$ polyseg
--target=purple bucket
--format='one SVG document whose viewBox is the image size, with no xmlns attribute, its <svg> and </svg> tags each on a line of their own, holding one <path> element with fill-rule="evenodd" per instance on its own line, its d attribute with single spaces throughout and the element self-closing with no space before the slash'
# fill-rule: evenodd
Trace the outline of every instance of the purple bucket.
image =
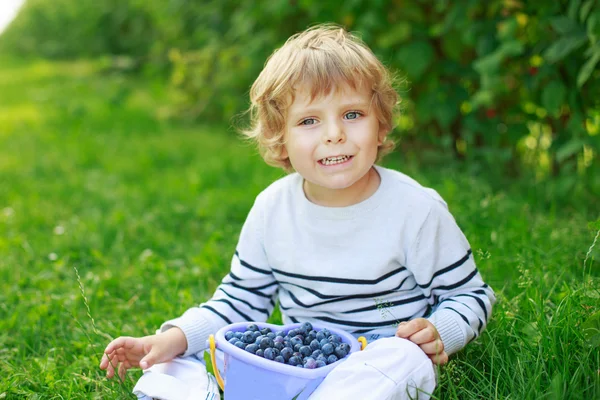
<svg viewBox="0 0 600 400">
<path fill-rule="evenodd" d="M 215 333 L 216 347 L 224 353 L 224 367 L 220 374 L 224 376 L 224 395 L 226 400 L 306 400 L 330 371 L 345 360 L 345 358 L 320 368 L 312 369 L 305 369 L 280 363 L 257 356 L 235 346 L 228 342 L 225 338 L 226 331 L 244 332 L 249 322 L 229 324 Z M 350 354 L 361 349 L 359 341 L 350 334 L 341 330 L 313 324 L 313 328 L 318 331 L 326 327 L 333 334 L 339 335 L 343 342 L 350 345 Z M 261 329 L 267 327 L 274 331 L 287 331 L 300 327 L 300 323 L 283 326 L 257 322 L 256 325 Z M 214 365 L 214 350 L 211 350 Z"/>
</svg>

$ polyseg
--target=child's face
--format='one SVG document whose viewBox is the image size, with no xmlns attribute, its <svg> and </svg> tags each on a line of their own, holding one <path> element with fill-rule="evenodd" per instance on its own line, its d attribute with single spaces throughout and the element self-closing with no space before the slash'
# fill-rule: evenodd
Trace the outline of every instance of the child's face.
<svg viewBox="0 0 600 400">
<path fill-rule="evenodd" d="M 283 155 L 288 157 L 293 167 L 305 180 L 305 191 L 315 194 L 328 195 L 332 194 L 354 196 L 353 189 L 362 190 L 365 180 L 377 157 L 378 146 L 382 144 L 386 132 L 382 132 L 374 108 L 371 104 L 372 95 L 370 90 L 365 88 L 356 90 L 346 86 L 325 96 L 317 97 L 310 103 L 310 87 L 301 86 L 296 90 L 294 101 L 288 109 L 285 138 L 286 142 Z"/>
</svg>

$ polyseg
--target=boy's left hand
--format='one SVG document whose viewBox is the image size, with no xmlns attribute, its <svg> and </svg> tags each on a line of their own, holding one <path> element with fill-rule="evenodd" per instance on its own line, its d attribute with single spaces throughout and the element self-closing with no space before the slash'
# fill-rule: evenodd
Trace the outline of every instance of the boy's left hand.
<svg viewBox="0 0 600 400">
<path fill-rule="evenodd" d="M 396 333 L 397 338 L 398 337 L 407 339 L 416 344 L 424 351 L 434 364 L 441 365 L 448 363 L 448 356 L 444 350 L 444 345 L 436 328 L 430 321 L 424 318 L 418 318 L 407 322 L 401 322 L 398 326 Z"/>
</svg>

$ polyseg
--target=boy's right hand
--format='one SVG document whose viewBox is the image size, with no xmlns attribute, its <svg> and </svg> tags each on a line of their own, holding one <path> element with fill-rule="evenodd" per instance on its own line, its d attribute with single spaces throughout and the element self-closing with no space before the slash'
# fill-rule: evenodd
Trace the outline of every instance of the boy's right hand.
<svg viewBox="0 0 600 400">
<path fill-rule="evenodd" d="M 145 370 L 155 364 L 169 361 L 182 354 L 187 350 L 187 341 L 182 329 L 175 327 L 156 335 L 152 335 L 139 338 L 129 337 L 120 337 L 112 341 L 106 348 L 100 364 L 100 368 L 107 371 L 107 377 L 112 378 L 115 374 L 116 368 L 120 377 L 124 379 L 127 369 L 135 367 L 140 367 Z"/>
</svg>

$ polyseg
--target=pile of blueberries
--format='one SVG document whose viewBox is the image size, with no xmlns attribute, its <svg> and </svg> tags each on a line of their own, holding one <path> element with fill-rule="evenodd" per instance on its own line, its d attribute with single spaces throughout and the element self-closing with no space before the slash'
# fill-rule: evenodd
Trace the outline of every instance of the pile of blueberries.
<svg viewBox="0 0 600 400">
<path fill-rule="evenodd" d="M 342 342 L 341 337 L 331 333 L 325 328 L 319 331 L 314 330 L 311 324 L 307 322 L 298 327 L 287 332 L 281 331 L 274 332 L 267 327 L 261 329 L 255 324 L 249 324 L 244 332 L 229 331 L 225 333 L 225 340 L 239 348 L 263 358 L 292 366 L 309 369 L 319 368 L 335 362 L 347 356 L 350 351 L 350 345 Z"/>
</svg>

